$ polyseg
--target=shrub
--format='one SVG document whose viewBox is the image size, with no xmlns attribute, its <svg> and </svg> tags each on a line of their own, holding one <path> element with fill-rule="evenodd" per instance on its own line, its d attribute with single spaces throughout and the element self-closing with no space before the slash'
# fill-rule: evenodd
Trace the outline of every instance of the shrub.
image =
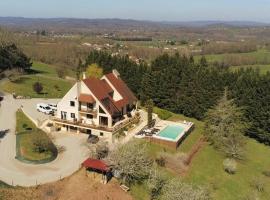
<svg viewBox="0 0 270 200">
<path fill-rule="evenodd" d="M 235 174 L 237 168 L 237 164 L 235 160 L 231 159 L 225 159 L 223 163 L 223 166 L 225 171 L 230 174 Z"/>
<path fill-rule="evenodd" d="M 156 168 L 156 169 L 150 171 L 149 177 L 147 182 L 147 186 L 149 190 L 150 194 L 150 198 L 151 200 L 158 199 L 158 198 L 161 193 L 162 189 L 166 183 L 166 179 L 164 175 Z"/>
<path fill-rule="evenodd" d="M 200 187 L 196 187 L 192 185 L 183 182 L 178 178 L 174 178 L 176 179 L 172 179 L 164 186 L 163 193 L 161 199 L 164 200 L 174 200 L 178 199 L 185 200 L 209 200 L 211 199 L 209 191 L 205 188 Z"/>
<path fill-rule="evenodd" d="M 155 161 L 159 166 L 164 167 L 166 163 L 166 159 L 162 156 L 161 156 L 157 158 L 156 157 Z"/>
<path fill-rule="evenodd" d="M 40 94 L 42 92 L 43 88 L 42 84 L 39 82 L 35 82 L 33 85 L 33 90 L 38 94 Z"/>
<path fill-rule="evenodd" d="M 59 78 L 64 78 L 66 73 L 66 70 L 63 68 L 57 68 L 56 71 Z"/>
<path fill-rule="evenodd" d="M 189 159 L 187 154 L 186 153 L 182 153 L 182 152 L 177 155 L 177 160 L 181 162 L 179 163 L 185 164 L 183 165 L 188 165 L 188 161 Z"/>
<path fill-rule="evenodd" d="M 35 152 L 42 153 L 46 152 L 50 150 L 52 145 L 51 143 L 45 134 L 40 133 L 36 133 L 33 137 L 33 141 L 34 149 Z"/>
<path fill-rule="evenodd" d="M 259 194 L 258 196 L 257 192 L 253 192 L 249 194 L 244 197 L 243 200 L 259 200 Z"/>
<path fill-rule="evenodd" d="M 156 113 L 160 119 L 165 120 L 171 117 L 172 115 L 172 113 L 166 110 L 155 107 L 154 108 L 154 113 Z"/>
<path fill-rule="evenodd" d="M 252 180 L 250 185 L 259 192 L 263 192 L 264 191 L 265 183 L 261 177 L 254 177 L 253 180 Z"/>
<path fill-rule="evenodd" d="M 262 172 L 263 174 L 264 175 L 268 177 L 270 177 L 270 171 L 266 170 L 268 171 L 264 171 Z"/>
</svg>

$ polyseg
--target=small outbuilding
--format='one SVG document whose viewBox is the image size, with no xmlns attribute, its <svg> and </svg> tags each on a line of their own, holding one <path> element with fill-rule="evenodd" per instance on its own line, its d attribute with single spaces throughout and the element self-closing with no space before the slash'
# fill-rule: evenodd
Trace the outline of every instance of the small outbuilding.
<svg viewBox="0 0 270 200">
<path fill-rule="evenodd" d="M 83 162 L 82 165 L 86 170 L 87 172 L 87 176 L 90 176 L 95 179 L 98 178 L 100 178 L 102 183 L 105 184 L 108 182 L 112 175 L 111 174 L 111 170 L 107 164 L 103 161 L 101 160 L 88 158 L 88 159 Z"/>
</svg>

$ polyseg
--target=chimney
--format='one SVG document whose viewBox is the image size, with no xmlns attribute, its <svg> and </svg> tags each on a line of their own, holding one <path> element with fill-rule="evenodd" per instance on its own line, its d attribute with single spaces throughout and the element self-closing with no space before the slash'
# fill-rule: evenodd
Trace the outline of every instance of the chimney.
<svg viewBox="0 0 270 200">
<path fill-rule="evenodd" d="M 113 69 L 112 72 L 116 78 L 119 78 L 120 77 L 120 73 L 115 69 Z"/>
<path fill-rule="evenodd" d="M 83 72 L 83 78 L 82 76 L 83 80 L 86 79 L 86 72 Z"/>
</svg>

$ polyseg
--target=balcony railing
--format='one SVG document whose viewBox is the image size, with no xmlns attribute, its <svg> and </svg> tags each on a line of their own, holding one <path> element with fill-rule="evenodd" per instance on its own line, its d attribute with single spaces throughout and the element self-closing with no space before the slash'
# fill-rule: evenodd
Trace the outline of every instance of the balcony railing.
<svg viewBox="0 0 270 200">
<path fill-rule="evenodd" d="M 80 127 L 87 128 L 96 129 L 104 131 L 112 132 L 113 130 L 113 128 L 111 128 L 104 126 L 99 126 L 91 124 L 82 123 L 82 121 L 70 120 L 65 120 L 57 118 L 52 118 L 53 121 L 58 122 L 64 124 L 66 124 Z"/>
<path fill-rule="evenodd" d="M 87 113 L 95 115 L 97 115 L 97 109 L 84 108 L 80 108 L 79 111 L 80 112 Z"/>
<path fill-rule="evenodd" d="M 70 121 L 71 120 L 65 120 L 53 117 L 52 120 L 56 122 L 58 122 L 64 124 L 72 125 L 85 128 L 89 128 L 96 129 L 104 131 L 112 132 L 114 133 L 127 126 L 133 123 L 137 120 L 140 120 L 140 116 L 136 115 L 131 118 L 129 118 L 118 124 L 111 128 L 108 127 L 104 125 L 100 125 L 88 124 L 82 122 L 82 120 L 78 121 L 74 120 Z"/>
</svg>

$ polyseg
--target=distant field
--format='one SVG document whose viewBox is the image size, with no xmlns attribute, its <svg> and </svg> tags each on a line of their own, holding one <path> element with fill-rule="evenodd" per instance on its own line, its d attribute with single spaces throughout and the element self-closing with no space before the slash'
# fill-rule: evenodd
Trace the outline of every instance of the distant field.
<svg viewBox="0 0 270 200">
<path fill-rule="evenodd" d="M 247 141 L 245 159 L 241 161 L 238 161 L 237 171 L 235 175 L 228 175 L 223 169 L 223 161 L 225 157 L 223 154 L 217 151 L 210 145 L 206 145 L 196 154 L 186 176 L 182 177 L 183 181 L 208 187 L 214 199 L 223 200 L 233 200 L 246 199 L 247 195 L 257 193 L 260 200 L 266 200 L 270 199 L 270 178 L 264 175 L 263 176 L 263 171 L 269 171 L 270 161 L 270 157 L 264 155 L 270 155 L 270 148 L 253 140 L 248 138 Z M 202 136 L 204 123 L 200 121 L 179 115 L 174 114 L 169 120 L 175 121 L 184 119 L 195 123 L 195 129 L 180 146 L 177 151 L 167 150 L 165 152 L 173 154 L 180 152 L 188 152 L 196 142 Z M 139 185 L 132 186 L 131 192 L 135 199 L 136 200 L 143 200 L 149 198 L 146 188 L 147 188 L 146 183 Z M 149 154 L 154 158 L 165 149 L 159 146 L 147 143 L 148 145 Z M 265 190 L 262 192 L 258 192 L 254 187 L 250 186 L 259 180 L 262 184 Z M 168 169 L 162 168 L 160 169 L 166 174 L 167 178 L 175 177 L 176 175 Z"/>
<path fill-rule="evenodd" d="M 221 54 L 205 55 L 206 59 L 211 63 L 215 62 L 220 62 L 224 61 L 225 63 L 228 62 L 242 62 L 244 63 L 253 62 L 252 65 L 255 64 L 270 64 L 270 51 L 269 51 L 265 49 L 258 49 L 260 50 L 248 53 L 239 53 L 225 54 Z M 195 61 L 199 61 L 202 56 L 194 56 Z M 249 65 L 247 64 L 242 64 L 245 65 Z"/>
<path fill-rule="evenodd" d="M 56 72 L 56 68 L 53 66 L 48 65 L 41 63 L 35 62 L 33 63 L 33 67 L 32 69 L 37 71 L 37 74 L 21 76 L 17 81 L 13 82 L 9 81 L 2 86 L 1 86 L 4 91 L 10 93 L 16 93 L 16 95 L 27 96 L 34 98 L 60 98 L 64 96 L 70 88 L 71 88 L 72 84 L 71 82 L 63 79 L 58 78 Z M 40 82 L 43 86 L 43 90 L 41 94 L 37 94 L 33 89 L 33 84 L 36 82 Z"/>
<path fill-rule="evenodd" d="M 270 72 L 270 65 L 248 65 L 246 66 L 234 66 L 230 68 L 232 71 L 236 71 L 240 69 L 240 68 L 245 69 L 251 68 L 253 69 L 257 69 L 259 70 L 261 74 L 267 74 L 265 73 Z"/>
</svg>

